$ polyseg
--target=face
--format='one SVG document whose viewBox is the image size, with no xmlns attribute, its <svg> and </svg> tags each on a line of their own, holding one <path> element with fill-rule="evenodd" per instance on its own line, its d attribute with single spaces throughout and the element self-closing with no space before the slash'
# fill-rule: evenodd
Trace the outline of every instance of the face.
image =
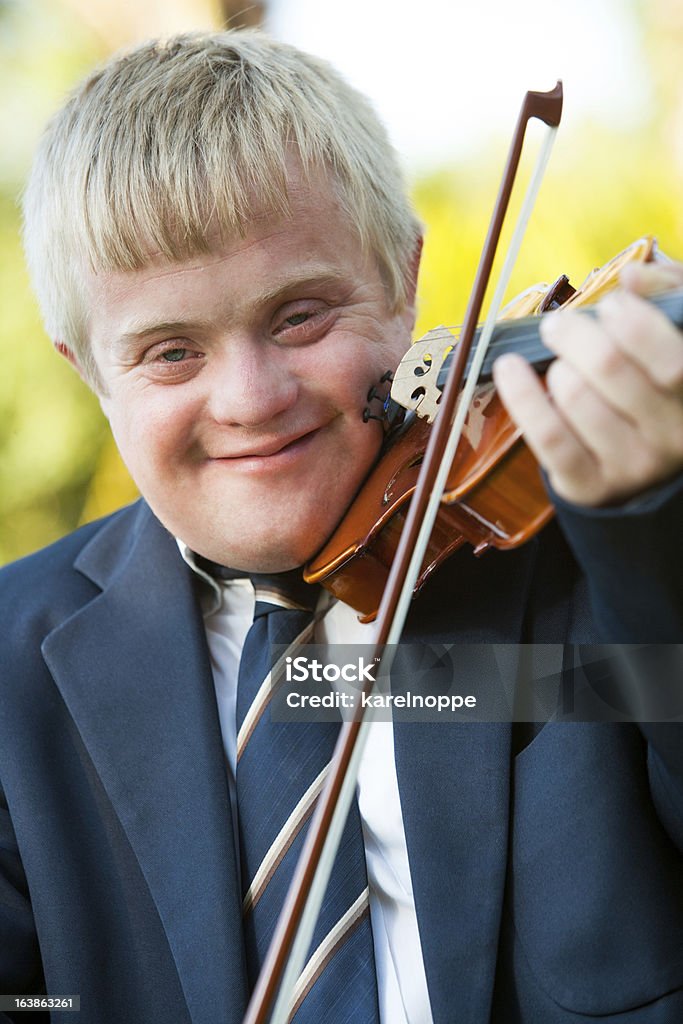
<svg viewBox="0 0 683 1024">
<path fill-rule="evenodd" d="M 391 315 L 375 260 L 367 258 L 326 185 L 310 189 L 293 177 L 290 183 L 291 216 L 260 215 L 244 239 L 218 244 L 213 252 L 173 264 L 158 254 L 141 270 L 92 274 L 87 278 L 90 343 L 106 396 L 101 401 L 123 458 L 142 495 L 165 526 L 197 552 L 220 563 L 251 571 L 282 571 L 305 563 L 322 545 L 342 517 L 378 453 L 382 437 L 379 423 L 362 421 L 368 388 L 398 363 L 409 343 L 413 311 Z"/>
</svg>

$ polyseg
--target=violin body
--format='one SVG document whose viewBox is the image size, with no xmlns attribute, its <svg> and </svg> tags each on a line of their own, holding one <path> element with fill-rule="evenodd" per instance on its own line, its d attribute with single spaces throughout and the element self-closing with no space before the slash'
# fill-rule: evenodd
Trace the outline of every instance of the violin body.
<svg viewBox="0 0 683 1024">
<path fill-rule="evenodd" d="M 461 443 L 449 477 L 449 503 L 443 502 L 431 536 L 416 587 L 416 593 L 440 564 L 467 541 L 479 555 L 489 547 L 512 548 L 534 535 L 552 516 L 552 509 L 535 460 L 503 408 L 492 384 L 483 385 L 473 405 L 471 420 L 477 425 Z M 340 600 L 360 611 L 363 621 L 371 621 L 376 615 L 431 429 L 427 421 L 416 418 L 392 442 L 372 470 L 339 528 L 305 569 L 305 580 L 323 585 Z"/>
<path fill-rule="evenodd" d="M 370 621 L 376 616 L 431 430 L 430 421 L 439 401 L 438 376 L 457 340 L 446 328 L 437 328 L 409 350 L 394 378 L 392 397 L 415 412 L 390 435 L 381 455 L 335 533 L 306 568 L 304 578 L 311 583 L 319 583 L 360 613 L 362 621 Z M 414 590 L 416 594 L 442 562 L 467 542 L 478 556 L 493 547 L 503 550 L 515 548 L 533 537 L 555 515 L 536 460 L 499 398 L 492 380 L 478 384 L 450 470 L 440 509 Z M 550 288 L 539 286 L 529 289 L 506 307 L 502 318 L 537 317 L 552 309 L 595 302 L 617 284 L 622 265 L 633 260 L 646 262 L 658 258 L 655 240 L 648 236 L 634 243 L 602 268 L 592 272 L 579 289 L 574 289 L 563 275 Z M 544 353 L 538 361 L 545 368 L 549 354 L 537 340 L 536 347 Z"/>
</svg>

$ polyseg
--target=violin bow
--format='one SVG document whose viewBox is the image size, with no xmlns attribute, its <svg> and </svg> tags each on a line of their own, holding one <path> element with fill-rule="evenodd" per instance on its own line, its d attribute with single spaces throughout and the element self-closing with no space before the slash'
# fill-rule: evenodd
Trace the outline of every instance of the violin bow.
<svg viewBox="0 0 683 1024">
<path fill-rule="evenodd" d="M 456 350 L 442 396 L 439 415 L 434 424 L 378 614 L 377 638 L 372 658 L 377 679 L 389 674 L 396 644 L 400 639 L 415 585 L 479 373 L 503 297 L 543 175 L 561 118 L 563 99 L 561 81 L 549 92 L 527 92 L 521 107 Z M 361 712 L 362 699 L 353 718 L 342 723 L 325 787 L 320 795 L 297 867 L 270 946 L 242 1024 L 265 1024 L 277 995 L 270 1024 L 287 1024 L 291 1011 L 292 991 L 304 966 L 351 802 L 354 798 L 359 765 L 371 720 Z M 547 124 L 548 132 L 540 150 L 464 390 L 462 383 L 521 155 L 527 124 L 534 117 Z M 377 685 L 375 680 L 366 682 L 362 695 L 369 695 Z"/>
</svg>

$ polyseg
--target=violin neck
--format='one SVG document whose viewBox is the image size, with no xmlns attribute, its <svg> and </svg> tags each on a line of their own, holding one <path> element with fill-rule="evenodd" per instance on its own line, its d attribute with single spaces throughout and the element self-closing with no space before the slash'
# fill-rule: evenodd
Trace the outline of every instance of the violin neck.
<svg viewBox="0 0 683 1024">
<path fill-rule="evenodd" d="M 531 316 L 523 318 L 500 322 L 495 326 L 479 379 L 483 384 L 491 379 L 493 364 L 498 357 L 509 352 L 515 352 L 522 356 L 542 374 L 555 357 L 554 353 L 543 345 L 539 331 L 541 316 Z M 678 289 L 651 296 L 648 300 L 659 309 L 679 328 L 683 328 L 683 289 Z M 438 387 L 442 389 L 445 385 L 452 352 L 444 362 L 438 376 Z M 581 312 L 591 316 L 596 316 L 596 305 L 580 307 Z M 482 328 L 478 327 L 472 348 L 474 352 Z M 473 360 L 472 354 L 468 360 L 467 373 Z"/>
</svg>

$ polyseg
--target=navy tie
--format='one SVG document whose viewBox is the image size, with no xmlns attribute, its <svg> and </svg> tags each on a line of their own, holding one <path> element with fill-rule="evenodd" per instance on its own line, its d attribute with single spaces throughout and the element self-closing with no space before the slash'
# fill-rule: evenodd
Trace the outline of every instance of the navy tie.
<svg viewBox="0 0 683 1024">
<path fill-rule="evenodd" d="M 268 701 L 284 674 L 285 658 L 303 644 L 312 643 L 318 590 L 302 582 L 300 572 L 270 577 L 252 576 L 256 599 L 254 620 L 246 638 L 240 662 L 237 699 L 237 791 L 242 878 L 244 932 L 250 983 L 253 987 L 268 948 L 304 839 L 308 824 L 326 775 L 339 728 L 339 722 L 272 722 Z M 354 803 L 349 816 L 308 955 L 293 996 L 290 1019 L 299 1024 L 377 1024 L 379 1017 L 372 935 L 369 916 L 368 887 L 359 811 Z M 272 646 L 280 646 L 273 665 Z"/>
</svg>

